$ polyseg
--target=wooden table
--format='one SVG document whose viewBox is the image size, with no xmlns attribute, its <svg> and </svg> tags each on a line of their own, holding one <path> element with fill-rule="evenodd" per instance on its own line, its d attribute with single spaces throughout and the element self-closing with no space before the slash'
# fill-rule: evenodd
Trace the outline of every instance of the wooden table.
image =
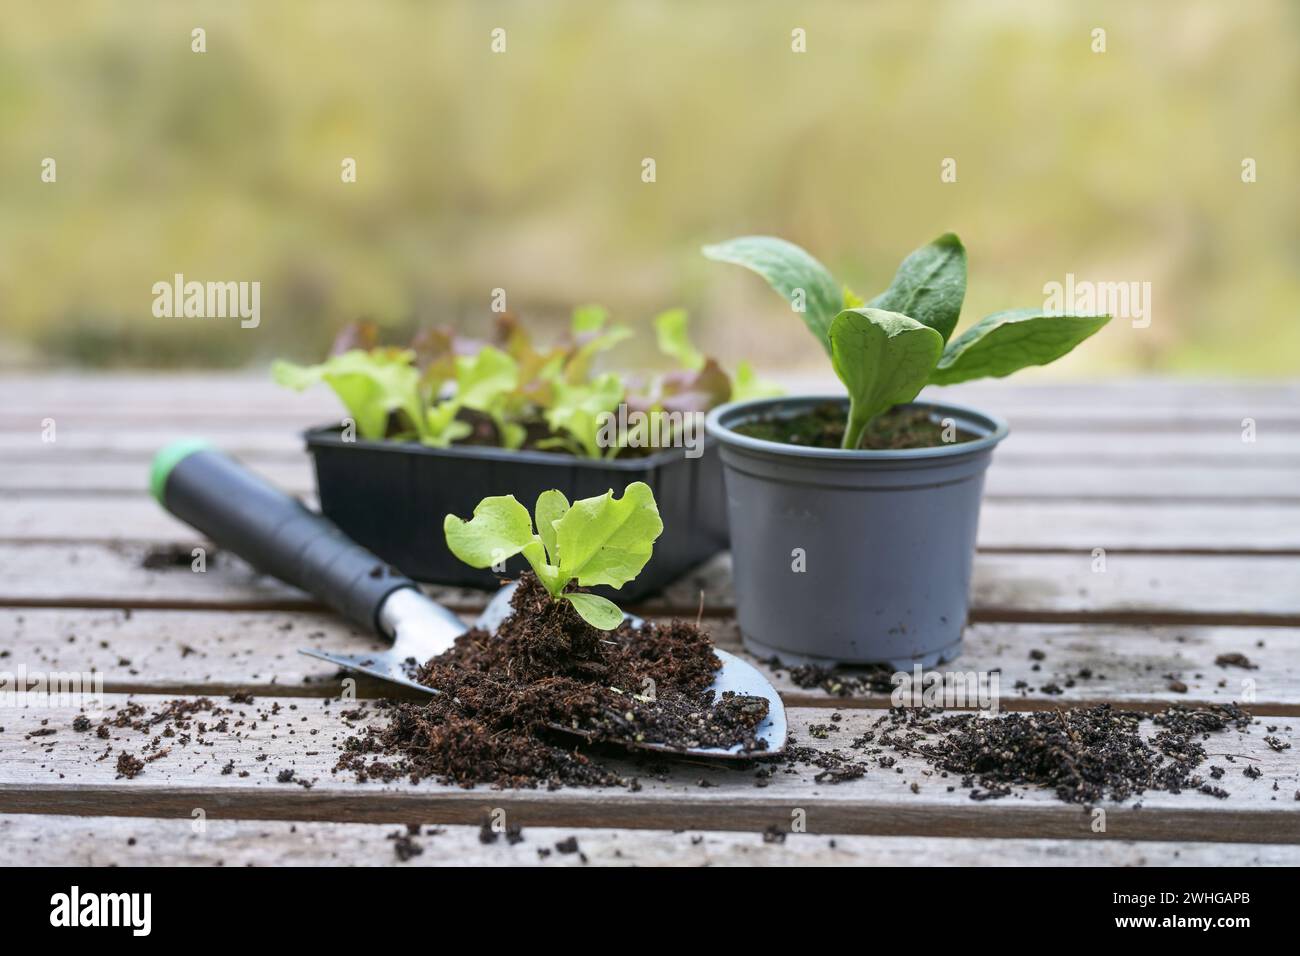
<svg viewBox="0 0 1300 956">
<path fill-rule="evenodd" d="M 988 384 L 944 393 L 1008 417 L 1013 428 L 988 476 L 963 672 L 1000 669 L 1004 709 L 1042 709 L 1107 701 L 1143 712 L 1183 703 L 1246 701 L 1260 725 L 1216 739 L 1213 749 L 1234 754 L 1223 800 L 1199 793 L 1147 793 L 1140 804 L 1108 804 L 1105 833 L 1094 832 L 1092 814 L 1039 791 L 983 803 L 947 789 L 927 765 L 902 755 L 896 768 L 837 785 L 815 783 L 812 772 L 779 775 L 758 788 L 752 770 L 679 761 L 638 790 L 511 792 L 420 784 L 361 784 L 333 772 L 335 742 L 349 733 L 335 670 L 294 652 L 307 644 L 352 651 L 371 644 L 298 593 L 218 554 L 201 575 L 184 566 L 147 569 L 142 560 L 162 546 L 201 543 L 148 498 L 146 469 L 153 451 L 172 438 L 201 434 L 290 490 L 310 496 L 314 481 L 297 432 L 338 415 L 328 394 L 294 397 L 247 375 L 95 376 L 71 373 L 0 380 L 0 670 L 101 672 L 109 708 L 134 700 L 151 709 L 177 696 L 251 694 L 255 703 L 240 706 L 258 726 L 241 737 L 208 732 L 206 745 L 177 746 L 134 779 L 117 779 L 111 750 L 135 745 L 72 730 L 78 707 L 49 700 L 0 707 L 0 831 L 13 863 L 397 864 L 391 835 L 418 822 L 422 852 L 404 864 L 727 863 L 1089 864 L 1300 863 L 1300 384 L 1256 386 L 1129 381 L 1102 386 Z M 639 611 L 655 615 L 696 612 L 701 589 L 718 644 L 738 649 L 726 559 L 721 557 Z M 826 747 L 853 737 L 888 704 L 883 697 L 836 699 L 778 678 L 797 737 L 835 711 L 843 715 Z M 523 842 L 479 842 L 479 822 L 495 808 L 523 827 Z M 479 593 L 441 590 L 436 595 L 468 614 L 482 604 Z M 1246 653 L 1257 670 L 1216 665 L 1224 653 Z M 1273 726 L 1295 748 L 1275 753 L 1262 739 Z M 538 853 L 574 835 L 582 854 Z M 286 768 L 311 788 L 276 782 Z M 1254 442 L 1243 441 L 1244 419 L 1254 421 Z M 789 833 L 800 810 L 808 832 Z"/>
</svg>

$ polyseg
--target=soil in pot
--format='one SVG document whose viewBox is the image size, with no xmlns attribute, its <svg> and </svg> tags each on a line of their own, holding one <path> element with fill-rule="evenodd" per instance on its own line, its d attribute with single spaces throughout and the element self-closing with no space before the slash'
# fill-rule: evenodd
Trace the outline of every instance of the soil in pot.
<svg viewBox="0 0 1300 956">
<path fill-rule="evenodd" d="M 735 746 L 760 753 L 765 744 L 754 733 L 768 712 L 766 699 L 726 694 L 716 701 L 710 688 L 720 664 L 707 633 L 691 622 L 653 623 L 606 632 L 590 627 L 567 602 L 554 601 L 531 573 L 523 576 L 511 603 L 514 611 L 494 635 L 476 628 L 458 638 L 453 648 L 417 668 L 416 679 L 443 692 L 426 701 L 388 703 L 388 723 L 348 739 L 337 769 L 353 771 L 360 779 L 432 778 L 465 786 L 483 783 L 506 787 L 627 784 L 572 738 L 547 725 L 571 726 L 598 741 L 634 740 L 674 747 Z"/>
<path fill-rule="evenodd" d="M 806 447 L 840 449 L 846 427 L 845 408 L 840 403 L 826 402 L 803 414 L 793 417 L 769 416 L 734 426 L 735 432 L 757 439 Z M 953 440 L 945 443 L 943 436 L 944 426 L 931 419 L 929 412 L 922 408 L 898 406 L 874 418 L 864 433 L 860 450 L 888 450 L 925 448 L 970 441 L 981 436 L 956 428 Z"/>
</svg>

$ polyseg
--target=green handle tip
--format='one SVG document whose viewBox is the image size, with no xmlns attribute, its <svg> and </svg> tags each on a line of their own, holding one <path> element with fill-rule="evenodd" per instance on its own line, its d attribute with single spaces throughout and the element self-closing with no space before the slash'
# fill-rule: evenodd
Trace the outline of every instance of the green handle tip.
<svg viewBox="0 0 1300 956">
<path fill-rule="evenodd" d="M 171 472 L 178 463 L 195 452 L 212 448 L 208 442 L 194 437 L 171 442 L 156 453 L 152 463 L 150 475 L 150 490 L 156 501 L 165 505 L 163 495 L 167 480 Z"/>
</svg>

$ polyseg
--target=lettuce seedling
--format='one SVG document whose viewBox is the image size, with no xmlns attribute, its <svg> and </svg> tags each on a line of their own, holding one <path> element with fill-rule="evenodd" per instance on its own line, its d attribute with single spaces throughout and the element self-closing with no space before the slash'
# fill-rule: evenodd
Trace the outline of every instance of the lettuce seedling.
<svg viewBox="0 0 1300 956">
<path fill-rule="evenodd" d="M 571 331 L 575 344 L 563 367 L 563 381 L 574 385 L 583 383 L 588 379 L 593 361 L 598 355 L 611 349 L 633 335 L 632 330 L 624 325 L 613 325 L 606 328 L 609 313 L 601 306 L 590 305 L 576 308 L 571 319 Z"/>
<path fill-rule="evenodd" d="M 738 365 L 734 379 L 690 342 L 685 311 L 669 310 L 654 320 L 660 348 L 680 363 L 681 369 L 651 378 L 593 373 L 598 357 L 633 335 L 629 327 L 612 323 L 606 308 L 588 304 L 573 310 L 568 334 L 559 344 L 535 346 L 527 330 L 509 313 L 497 317 L 496 346 L 458 336 L 449 328 L 423 328 L 404 350 L 380 346 L 378 325 L 368 321 L 352 322 L 339 333 L 327 362 L 307 367 L 275 362 L 275 380 L 298 390 L 320 381 L 331 383 L 366 439 L 417 440 L 429 446 L 444 447 L 475 435 L 475 415 L 492 421 L 497 443 L 505 448 L 559 449 L 579 457 L 614 458 L 626 447 L 657 447 L 631 428 L 617 436 L 617 441 L 599 440 L 606 413 L 615 413 L 623 402 L 636 411 L 703 412 L 730 399 L 779 394 L 780 389 L 756 377 L 747 362 Z"/>
<path fill-rule="evenodd" d="M 508 449 L 517 449 L 524 443 L 525 428 L 511 419 L 521 402 L 517 392 L 519 385 L 519 366 L 513 357 L 492 346 L 483 346 L 475 356 L 456 356 L 455 361 L 456 392 L 453 401 L 462 406 L 488 415 L 495 425 L 502 446 Z"/>
<path fill-rule="evenodd" d="M 311 366 L 302 366 L 280 360 L 273 363 L 272 374 L 275 382 L 299 391 L 320 382 L 328 384 L 335 392 L 356 424 L 360 438 L 378 441 L 386 437 L 392 412 L 401 413 L 399 428 L 413 433 L 421 440 L 431 436 L 431 428 L 419 387 L 419 372 L 413 367 L 414 351 L 393 348 L 376 348 L 368 351 L 354 349 L 332 356 L 323 363 Z"/>
<path fill-rule="evenodd" d="M 613 602 L 592 593 L 565 591 L 572 582 L 584 587 L 602 585 L 618 588 L 635 578 L 650 558 L 655 541 L 664 529 L 650 486 L 638 481 L 627 486 L 621 498 L 615 498 L 611 490 L 600 496 L 580 500 L 571 504 L 558 490 L 543 491 L 534 508 L 536 531 L 527 509 L 511 495 L 483 498 L 468 522 L 448 513 L 443 526 L 449 550 L 467 565 L 481 569 L 500 564 L 514 555 L 522 554 L 552 598 L 570 602 L 581 617 L 598 630 L 614 630 L 623 621 L 623 613 Z"/>
<path fill-rule="evenodd" d="M 888 289 L 868 302 L 836 282 L 827 269 L 802 248 L 776 237 L 750 236 L 703 248 L 707 258 L 741 265 L 759 274 L 789 302 L 828 353 L 835 371 L 849 393 L 850 409 L 842 447 L 856 449 L 872 419 L 896 405 L 912 401 L 926 384 L 947 385 L 981 377 L 1002 377 L 1027 366 L 1047 364 L 1061 357 L 1105 325 L 1110 316 L 1056 315 L 1035 309 L 1010 310 L 989 315 L 953 339 L 966 289 L 966 252 L 959 239 L 948 233 L 905 257 Z"/>
<path fill-rule="evenodd" d="M 606 415 L 613 414 L 626 395 L 620 379 L 612 373 L 604 373 L 588 384 L 571 385 L 561 381 L 556 383 L 552 405 L 545 410 L 545 421 L 556 436 L 539 442 L 540 448 L 563 447 L 577 455 L 595 459 L 616 456 L 620 446 L 601 447 L 599 436 Z"/>
</svg>

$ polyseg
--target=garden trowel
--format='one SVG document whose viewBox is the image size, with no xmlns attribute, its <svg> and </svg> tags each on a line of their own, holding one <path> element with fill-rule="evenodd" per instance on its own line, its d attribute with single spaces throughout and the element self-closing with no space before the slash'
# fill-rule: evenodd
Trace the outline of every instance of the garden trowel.
<svg viewBox="0 0 1300 956">
<path fill-rule="evenodd" d="M 396 571 L 342 533 L 334 524 L 257 476 L 230 457 L 203 442 L 188 440 L 169 444 L 156 455 L 150 476 L 153 495 L 165 509 L 223 548 L 243 558 L 260 571 L 310 593 L 355 624 L 393 642 L 387 650 L 365 654 L 338 654 L 304 648 L 303 653 L 367 675 L 425 693 L 438 692 L 412 679 L 416 666 L 447 650 L 468 627 L 455 613 L 426 596 L 414 581 Z M 712 686 L 717 697 L 726 691 L 767 699 L 768 713 L 755 735 L 768 744 L 765 753 L 778 753 L 786 747 L 787 727 L 783 703 L 774 688 L 755 667 L 726 651 L 714 649 L 722 664 Z M 751 757 L 755 752 L 732 748 L 679 748 L 623 740 L 630 747 L 710 757 Z M 514 584 L 499 590 L 475 625 L 492 632 L 510 613 L 509 600 Z M 557 730 L 583 735 L 571 728 L 556 726 Z M 640 620 L 626 616 L 636 627 Z"/>
</svg>

